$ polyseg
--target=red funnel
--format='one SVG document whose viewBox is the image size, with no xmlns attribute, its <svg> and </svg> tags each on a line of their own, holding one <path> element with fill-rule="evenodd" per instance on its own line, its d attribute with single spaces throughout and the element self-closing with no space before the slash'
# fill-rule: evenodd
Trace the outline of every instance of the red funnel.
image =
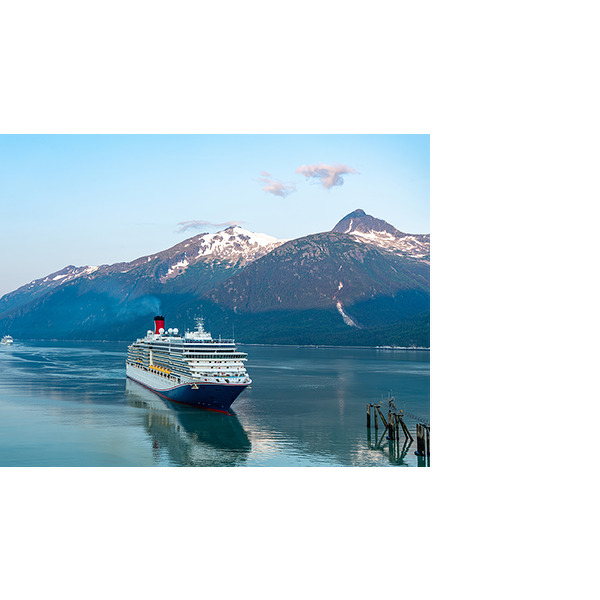
<svg viewBox="0 0 600 600">
<path fill-rule="evenodd" d="M 164 329 L 165 320 L 163 316 L 157 316 L 154 318 L 155 324 L 155 333 L 159 335 L 159 331 L 162 327 L 163 331 Z"/>
</svg>

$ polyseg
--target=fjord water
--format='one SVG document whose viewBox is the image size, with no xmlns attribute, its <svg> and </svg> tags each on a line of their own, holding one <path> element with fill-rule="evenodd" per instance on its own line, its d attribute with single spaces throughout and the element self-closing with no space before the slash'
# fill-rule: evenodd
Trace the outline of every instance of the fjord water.
<svg viewBox="0 0 600 600">
<path fill-rule="evenodd" d="M 172 404 L 124 377 L 127 343 L 103 342 L 18 342 L 0 349 L 0 466 L 30 467 L 105 466 L 423 466 L 425 460 L 415 455 L 416 442 L 407 447 L 402 437 L 399 446 L 387 440 L 380 422 L 378 431 L 366 429 L 366 403 L 382 401 L 382 413 L 387 417 L 387 397 L 391 392 L 397 408 L 407 412 L 406 422 L 414 437 L 416 417 L 429 420 L 429 351 L 362 348 L 325 348 L 278 346 L 238 346 L 250 355 L 246 367 L 254 383 L 233 404 L 234 415 L 226 415 Z"/>
</svg>

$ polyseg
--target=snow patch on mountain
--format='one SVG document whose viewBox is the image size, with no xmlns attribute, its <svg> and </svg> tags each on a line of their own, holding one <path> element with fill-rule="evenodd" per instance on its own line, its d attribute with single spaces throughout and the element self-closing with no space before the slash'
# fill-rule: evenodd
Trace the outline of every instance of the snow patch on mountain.
<svg viewBox="0 0 600 600">
<path fill-rule="evenodd" d="M 160 277 L 160 281 L 163 283 L 170 279 L 176 277 L 184 272 L 188 267 L 190 263 L 187 258 L 183 258 L 183 259 L 170 266 L 167 271 L 166 275 Z"/>
<path fill-rule="evenodd" d="M 341 316 L 345 324 L 352 327 L 359 328 L 359 325 L 344 311 L 342 303 L 338 300 L 336 304 L 337 309 Z"/>
<path fill-rule="evenodd" d="M 210 256 L 235 262 L 241 261 L 250 262 L 259 258 L 287 241 L 278 239 L 263 233 L 255 233 L 238 226 L 232 226 L 220 232 L 198 236 L 195 240 L 198 246 L 198 256 L 206 257 Z"/>
<path fill-rule="evenodd" d="M 91 266 L 77 267 L 70 265 L 63 269 L 49 275 L 44 278 L 37 279 L 22 287 L 35 288 L 52 288 L 83 276 L 89 275 L 95 272 L 100 267 L 96 266 Z"/>
<path fill-rule="evenodd" d="M 430 251 L 430 243 L 428 237 L 422 236 L 416 236 L 407 234 L 402 237 L 397 238 L 387 232 L 379 231 L 369 231 L 368 233 L 360 232 L 352 232 L 351 235 L 357 240 L 372 244 L 393 252 L 406 255 L 416 259 L 421 259 L 429 255 Z"/>
</svg>

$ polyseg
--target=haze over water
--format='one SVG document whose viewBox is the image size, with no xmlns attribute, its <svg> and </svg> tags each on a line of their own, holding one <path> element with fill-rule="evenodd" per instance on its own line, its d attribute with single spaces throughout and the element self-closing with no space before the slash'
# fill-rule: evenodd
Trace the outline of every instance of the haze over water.
<svg viewBox="0 0 600 600">
<path fill-rule="evenodd" d="M 423 459 L 415 456 L 416 443 L 403 449 L 403 437 L 398 448 L 386 440 L 381 422 L 377 433 L 366 429 L 366 403 L 382 401 L 382 412 L 387 416 L 387 398 L 391 391 L 397 408 L 417 417 L 429 420 L 429 352 L 355 348 L 327 348 L 268 346 L 239 346 L 250 355 L 246 367 L 254 383 L 233 404 L 234 415 L 224 415 L 169 403 L 125 377 L 126 343 L 54 342 L 15 342 L 12 346 L 0 348 L 0 466 L 378 466 L 423 466 Z M 414 437 L 415 419 L 409 415 L 405 420 Z"/>
</svg>

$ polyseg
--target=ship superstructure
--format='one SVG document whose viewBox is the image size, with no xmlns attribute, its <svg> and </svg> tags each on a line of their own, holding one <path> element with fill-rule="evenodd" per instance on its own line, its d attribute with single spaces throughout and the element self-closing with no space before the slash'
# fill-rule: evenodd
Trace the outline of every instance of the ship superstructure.
<svg viewBox="0 0 600 600">
<path fill-rule="evenodd" d="M 226 412 L 237 397 L 251 382 L 244 365 L 248 354 L 237 350 L 234 340 L 215 340 L 204 328 L 203 319 L 197 319 L 195 331 L 186 331 L 182 337 L 176 328 L 164 329 L 164 317 L 158 315 L 155 319 L 155 329 L 148 331 L 146 337 L 139 339 L 128 347 L 126 366 L 127 377 L 141 384 L 169 400 L 185 404 Z"/>
</svg>

